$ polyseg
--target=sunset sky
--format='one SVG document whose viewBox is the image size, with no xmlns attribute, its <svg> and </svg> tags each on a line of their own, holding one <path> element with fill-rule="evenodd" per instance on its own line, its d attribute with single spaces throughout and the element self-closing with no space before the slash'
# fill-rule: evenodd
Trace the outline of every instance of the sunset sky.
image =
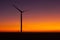
<svg viewBox="0 0 60 40">
<path fill-rule="evenodd" d="M 60 32 L 60 1 L 58 0 L 9 0 L 11 1 L 7 0 L 0 0 L 0 32 L 20 32 L 20 15 L 19 11 L 16 10 L 12 5 L 13 2 L 15 5 L 18 5 L 16 6 L 22 10 L 28 10 L 28 9 L 30 10 L 24 13 L 23 14 L 23 30 L 22 28 L 23 32 Z"/>
</svg>

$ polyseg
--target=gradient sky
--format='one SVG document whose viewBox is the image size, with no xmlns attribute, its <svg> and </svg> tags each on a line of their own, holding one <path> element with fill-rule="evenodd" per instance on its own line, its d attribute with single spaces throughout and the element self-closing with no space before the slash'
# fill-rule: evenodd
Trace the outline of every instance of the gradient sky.
<svg viewBox="0 0 60 40">
<path fill-rule="evenodd" d="M 29 11 L 24 13 L 23 14 L 23 32 L 60 32 L 60 1 L 58 0 L 9 0 L 11 1 L 7 0 L 0 0 L 0 32 L 19 32 L 20 30 L 20 16 L 19 11 L 17 11 L 14 7 L 13 8 L 11 4 L 13 3 L 22 10 L 26 10 L 29 9 Z M 11 2 L 12 2 L 12 3 L 11 3 Z"/>
</svg>

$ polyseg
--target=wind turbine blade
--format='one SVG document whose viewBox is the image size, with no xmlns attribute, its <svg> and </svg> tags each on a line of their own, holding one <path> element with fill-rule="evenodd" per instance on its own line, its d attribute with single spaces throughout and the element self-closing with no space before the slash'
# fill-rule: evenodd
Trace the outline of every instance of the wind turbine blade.
<svg viewBox="0 0 60 40">
<path fill-rule="evenodd" d="M 29 10 L 30 9 L 26 10 L 23 10 L 23 12 L 28 12 Z"/>
<path fill-rule="evenodd" d="M 17 9 L 17 10 L 21 12 L 21 11 L 17 6 L 13 4 L 13 7 Z"/>
</svg>

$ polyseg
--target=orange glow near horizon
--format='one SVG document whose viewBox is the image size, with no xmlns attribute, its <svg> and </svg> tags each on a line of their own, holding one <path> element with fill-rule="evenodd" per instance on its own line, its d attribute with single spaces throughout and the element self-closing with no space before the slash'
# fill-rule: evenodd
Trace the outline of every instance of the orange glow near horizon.
<svg viewBox="0 0 60 40">
<path fill-rule="evenodd" d="M 40 17 L 35 18 L 31 17 L 33 18 L 26 18 L 26 20 L 23 16 L 23 30 L 22 28 L 23 32 L 60 32 L 60 21 L 58 20 L 60 20 L 57 16 L 57 19 L 55 16 L 55 18 L 51 16 L 52 17 L 48 16 L 49 17 L 46 16 L 44 17 L 38 18 Z M 10 19 L 13 21 L 8 20 L 10 21 L 6 21 L 2 23 L 0 23 L 1 28 L 0 26 L 0 32 L 20 32 L 20 20 L 17 20 L 13 19 L 15 20 Z M 37 19 L 37 20 L 36 21 L 36 19 Z"/>
<path fill-rule="evenodd" d="M 60 32 L 60 24 L 59 26 L 60 23 L 56 23 L 48 22 L 43 23 L 39 22 L 41 23 L 36 24 L 38 23 L 32 24 L 31 25 L 29 24 L 25 25 L 25 27 L 23 27 L 23 31 L 25 31 L 30 32 L 28 31 L 33 32 Z M 29 27 L 28 28 L 28 26 L 29 26 Z"/>
</svg>

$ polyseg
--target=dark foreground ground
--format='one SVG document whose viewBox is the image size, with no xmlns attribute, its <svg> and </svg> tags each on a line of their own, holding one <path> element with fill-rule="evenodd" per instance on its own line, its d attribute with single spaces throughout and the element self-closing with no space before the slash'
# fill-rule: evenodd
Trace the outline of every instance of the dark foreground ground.
<svg viewBox="0 0 60 40">
<path fill-rule="evenodd" d="M 31 39 L 29 40 L 34 39 L 53 39 L 51 38 L 57 39 L 55 38 L 59 39 L 60 37 L 60 33 L 30 33 L 32 32 L 28 33 L 27 32 L 25 33 L 26 32 L 20 33 L 14 32 L 16 33 L 0 33 L 0 40 L 1 38 L 4 39 L 29 39 L 27 40 Z"/>
</svg>

